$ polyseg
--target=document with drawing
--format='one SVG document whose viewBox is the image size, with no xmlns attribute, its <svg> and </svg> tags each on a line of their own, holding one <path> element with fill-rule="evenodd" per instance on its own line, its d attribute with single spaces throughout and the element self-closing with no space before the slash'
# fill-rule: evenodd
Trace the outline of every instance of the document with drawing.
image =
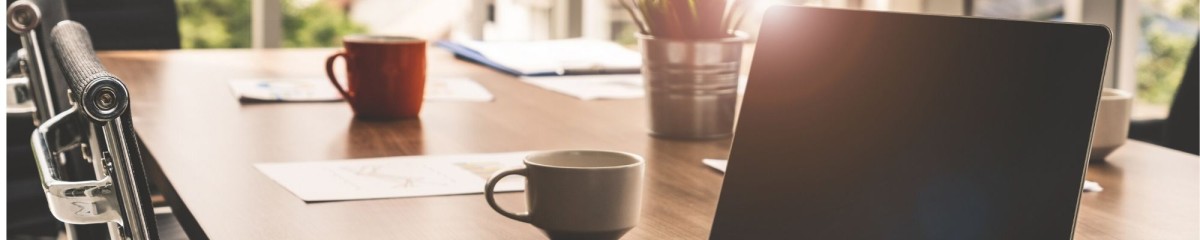
<svg viewBox="0 0 1200 240">
<path fill-rule="evenodd" d="M 256 168 L 294 194 L 306 202 L 352 200 L 482 193 L 485 182 L 494 172 L 522 166 L 523 158 L 530 152 L 510 152 L 503 153 L 390 157 L 369 159 L 358 159 L 311 162 L 265 163 L 255 164 Z M 499 192 L 524 190 L 524 177 L 514 176 L 505 179 L 498 183 L 495 190 Z"/>
</svg>

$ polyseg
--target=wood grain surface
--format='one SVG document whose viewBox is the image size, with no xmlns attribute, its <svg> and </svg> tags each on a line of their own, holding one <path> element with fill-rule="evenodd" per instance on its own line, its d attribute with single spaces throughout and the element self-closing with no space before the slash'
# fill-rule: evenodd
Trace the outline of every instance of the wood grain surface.
<svg viewBox="0 0 1200 240">
<path fill-rule="evenodd" d="M 301 50 L 213 50 L 101 52 L 101 61 L 130 86 L 135 127 L 169 184 L 172 206 L 187 208 L 183 223 L 191 233 L 214 239 L 534 239 L 545 238 L 535 227 L 504 218 L 490 209 L 481 195 L 468 195 L 313 203 L 305 203 L 252 167 L 254 163 L 322 161 L 373 157 L 560 149 L 597 149 L 627 151 L 647 157 L 646 191 L 640 224 L 625 239 L 704 239 L 708 236 L 723 175 L 699 163 L 702 158 L 726 158 L 731 140 L 685 141 L 655 139 L 647 135 L 645 105 L 642 100 L 582 101 L 519 82 L 516 78 L 458 60 L 442 49 L 429 49 L 429 77 L 465 77 L 478 81 L 497 97 L 492 103 L 426 102 L 419 119 L 398 121 L 356 121 L 345 102 L 240 104 L 231 92 L 226 80 L 242 78 L 301 78 L 324 79 L 323 59 L 335 49 L 305 49 Z M 1199 239 L 1200 157 L 1132 140 L 1105 161 L 1091 164 L 1087 178 L 1103 185 L 1106 191 L 1083 194 L 1076 232 L 1079 239 Z M 524 197 L 521 193 L 498 194 L 499 203 L 509 209 L 522 209 Z"/>
</svg>

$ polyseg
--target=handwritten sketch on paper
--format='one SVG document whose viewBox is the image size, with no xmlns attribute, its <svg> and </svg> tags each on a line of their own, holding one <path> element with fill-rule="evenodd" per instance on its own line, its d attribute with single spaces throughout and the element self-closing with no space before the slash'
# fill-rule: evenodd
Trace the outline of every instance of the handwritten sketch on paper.
<svg viewBox="0 0 1200 240">
<path fill-rule="evenodd" d="M 369 159 L 357 159 L 311 162 L 267 163 L 255 164 L 256 168 L 304 201 L 332 201 L 465 194 L 481 193 L 487 180 L 493 173 L 506 169 L 520 167 L 523 159 L 529 152 L 512 152 L 507 153 L 390 157 Z M 497 184 L 496 191 L 501 192 L 522 190 L 524 186 L 524 178 L 517 176 L 506 178 Z"/>
</svg>

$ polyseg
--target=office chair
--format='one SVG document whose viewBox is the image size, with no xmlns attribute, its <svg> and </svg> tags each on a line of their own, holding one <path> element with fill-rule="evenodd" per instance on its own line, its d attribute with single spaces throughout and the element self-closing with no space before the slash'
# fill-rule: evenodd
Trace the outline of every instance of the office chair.
<svg viewBox="0 0 1200 240">
<path fill-rule="evenodd" d="M 67 108 L 66 89 L 50 87 L 66 85 L 60 71 L 52 71 L 59 68 L 47 38 L 51 29 L 50 24 L 41 24 L 37 22 L 55 22 L 66 19 L 66 9 L 61 1 L 49 0 L 35 0 L 31 2 L 37 6 L 39 16 L 30 19 L 38 21 L 22 27 L 24 31 L 20 37 L 16 35 L 18 31 L 10 26 L 8 42 L 10 54 L 6 90 L 9 94 L 7 101 L 8 135 L 8 164 L 7 202 L 11 205 L 28 207 L 12 208 L 8 215 L 8 231 L 11 236 L 55 236 L 63 227 L 55 226 L 56 220 L 48 211 L 48 206 L 37 173 L 32 148 L 28 139 L 39 122 L 50 118 L 57 110 Z M 36 50 L 27 50 L 20 47 L 24 45 Z M 9 1 L 9 8 L 15 7 L 12 1 Z M 36 88 L 42 91 L 29 91 Z M 11 13 L 6 17 L 13 17 Z"/>
<path fill-rule="evenodd" d="M 1193 154 L 1200 154 L 1200 130 L 1198 126 L 1200 122 L 1200 98 L 1198 94 L 1200 90 L 1200 61 L 1198 57 L 1200 53 L 1200 37 L 1194 46 L 1187 64 L 1185 72 L 1172 102 L 1166 120 L 1162 119 L 1138 121 L 1131 123 L 1129 138 L 1148 142 Z"/>
<path fill-rule="evenodd" d="M 70 19 L 79 22 L 91 31 L 93 47 L 97 50 L 179 49 L 180 45 L 180 35 L 178 29 L 178 16 L 174 0 L 131 0 L 109 1 L 79 0 L 38 0 L 33 2 L 45 7 L 41 8 L 44 19 L 56 19 L 43 21 Z M 57 220 L 47 211 L 48 207 L 40 185 L 34 161 L 8 161 L 7 202 L 12 206 L 26 206 L 28 207 L 10 209 L 8 216 L 8 232 L 10 236 L 55 236 L 62 227 L 55 227 Z M 7 159 L 33 159 L 33 153 L 28 138 L 35 128 L 33 115 L 9 108 L 6 127 L 8 134 Z M 9 74 L 14 73 L 15 62 L 12 58 L 21 46 L 18 35 L 12 31 L 8 31 Z M 46 26 L 43 32 L 48 33 L 51 26 Z M 6 0 L 10 6 L 16 0 Z M 61 75 L 50 79 L 61 79 Z"/>
<path fill-rule="evenodd" d="M 132 125 L 128 91 L 120 79 L 108 73 L 96 58 L 87 29 L 76 22 L 65 20 L 65 10 L 60 1 L 39 1 L 19 0 L 9 5 L 7 19 L 8 27 L 19 34 L 23 49 L 18 52 L 18 66 L 24 81 L 10 79 L 6 90 L 22 97 L 7 100 L 10 106 L 32 107 L 31 118 L 38 125 L 31 135 L 30 142 L 44 197 L 51 214 L 63 224 L 66 237 L 72 239 L 158 239 L 154 215 L 149 198 L 148 183 L 137 138 Z M 24 159 L 9 159 L 16 162 Z"/>
<path fill-rule="evenodd" d="M 178 28 L 178 16 L 175 0 L 121 0 L 117 1 L 75 0 L 59 0 L 67 5 L 66 13 L 72 20 L 80 23 L 92 32 L 93 47 L 97 50 L 136 50 L 159 49 L 179 49 L 181 45 L 181 38 Z M 21 47 L 19 41 L 8 41 L 8 56 Z M 17 39 L 17 35 L 10 31 L 7 39 Z M 7 0 L 8 5 L 16 0 Z"/>
<path fill-rule="evenodd" d="M 1200 96 L 1198 92 L 1200 88 L 1200 59 L 1200 38 L 1198 38 L 1197 43 L 1193 48 L 1185 73 L 1174 98 L 1165 127 L 1165 146 L 1194 154 L 1200 154 L 1200 118 Z"/>
</svg>

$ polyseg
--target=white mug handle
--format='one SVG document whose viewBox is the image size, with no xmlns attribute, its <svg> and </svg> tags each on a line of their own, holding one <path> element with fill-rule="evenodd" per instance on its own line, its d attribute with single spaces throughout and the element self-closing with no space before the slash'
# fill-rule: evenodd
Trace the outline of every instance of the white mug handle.
<svg viewBox="0 0 1200 240">
<path fill-rule="evenodd" d="M 496 202 L 494 198 L 494 189 L 496 184 L 503 178 L 509 175 L 519 175 L 527 177 L 525 168 L 518 168 L 516 169 L 511 169 L 499 172 L 492 176 L 487 183 L 485 187 L 485 197 L 490 207 L 502 215 L 509 218 L 522 222 L 529 223 L 531 220 L 528 212 L 514 213 L 502 209 Z"/>
</svg>

